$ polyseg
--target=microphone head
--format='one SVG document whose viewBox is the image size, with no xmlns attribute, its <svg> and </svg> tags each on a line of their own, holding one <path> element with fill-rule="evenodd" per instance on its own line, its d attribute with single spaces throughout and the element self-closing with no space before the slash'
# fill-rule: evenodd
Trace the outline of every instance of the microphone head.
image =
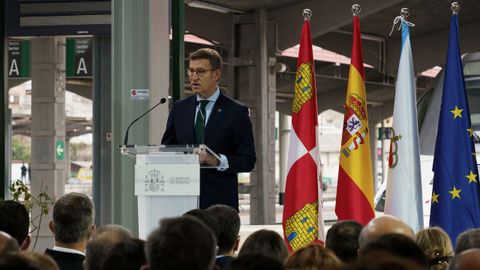
<svg viewBox="0 0 480 270">
<path fill-rule="evenodd" d="M 166 98 L 161 98 L 160 103 L 161 104 L 165 103 L 167 100 Z"/>
</svg>

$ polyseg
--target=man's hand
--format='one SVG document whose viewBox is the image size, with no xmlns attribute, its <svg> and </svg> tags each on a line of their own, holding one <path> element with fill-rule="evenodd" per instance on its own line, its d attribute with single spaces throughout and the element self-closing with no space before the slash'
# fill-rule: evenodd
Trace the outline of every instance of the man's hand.
<svg viewBox="0 0 480 270">
<path fill-rule="evenodd" d="M 220 164 L 220 161 L 217 159 L 212 155 L 211 155 L 205 151 L 200 151 L 199 158 L 200 164 L 206 164 L 210 165 L 217 166 Z"/>
</svg>

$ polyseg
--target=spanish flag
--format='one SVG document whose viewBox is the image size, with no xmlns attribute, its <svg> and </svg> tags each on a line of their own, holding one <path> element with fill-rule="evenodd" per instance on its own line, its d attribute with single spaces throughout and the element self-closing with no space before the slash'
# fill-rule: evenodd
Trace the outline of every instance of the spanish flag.
<svg viewBox="0 0 480 270">
<path fill-rule="evenodd" d="M 346 97 L 343 130 L 340 154 L 340 161 L 335 212 L 339 220 L 354 220 L 360 223 L 365 224 L 375 217 L 373 203 L 373 182 L 371 160 L 369 135 L 367 106 L 365 88 L 365 75 L 363 63 L 360 26 L 359 16 L 353 16 L 353 42 L 351 62 L 349 73 L 349 78 Z"/>
<path fill-rule="evenodd" d="M 284 236 L 289 250 L 295 250 L 316 241 L 324 239 L 323 220 L 321 213 L 321 200 L 319 200 L 320 170 L 320 160 L 317 141 L 318 135 L 318 113 L 313 54 L 309 19 L 305 19 L 302 30 L 295 82 L 292 112 L 292 128 L 290 134 L 290 140 L 287 165 L 287 173 L 283 219 Z"/>
</svg>

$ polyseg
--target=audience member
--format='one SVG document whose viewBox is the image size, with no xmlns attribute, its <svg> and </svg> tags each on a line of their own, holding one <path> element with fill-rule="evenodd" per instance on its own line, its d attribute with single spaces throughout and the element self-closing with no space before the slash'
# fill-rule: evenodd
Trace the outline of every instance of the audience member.
<svg viewBox="0 0 480 270">
<path fill-rule="evenodd" d="M 463 232 L 457 237 L 456 241 L 455 254 L 458 254 L 466 250 L 474 248 L 480 248 L 480 229 L 476 228 L 477 229 L 471 229 Z"/>
<path fill-rule="evenodd" d="M 85 256 L 84 252 L 88 240 L 95 230 L 95 225 L 93 224 L 94 210 L 92 201 L 86 195 L 78 193 L 70 193 L 62 196 L 56 201 L 53 208 L 52 219 L 49 223 L 49 229 L 54 233 L 55 243 L 53 249 L 47 249 L 45 253 L 53 258 L 57 263 L 61 270 L 83 270 L 83 263 Z"/>
<path fill-rule="evenodd" d="M 380 236 L 393 233 L 402 234 L 415 240 L 414 232 L 409 226 L 399 219 L 393 216 L 388 215 L 384 215 L 373 219 L 363 228 L 360 234 L 359 239 L 359 253 L 363 247 L 379 238 Z"/>
<path fill-rule="evenodd" d="M 358 260 L 352 265 L 351 265 L 345 269 L 349 270 L 423 270 L 427 269 L 410 260 L 407 260 L 385 251 L 378 250 L 370 252 L 364 256 L 358 258 Z"/>
<path fill-rule="evenodd" d="M 411 260 L 416 263 L 422 267 L 427 268 L 427 259 L 422 250 L 414 240 L 407 236 L 401 234 L 393 233 L 384 235 L 362 248 L 362 252 L 358 256 L 365 256 L 372 252 L 377 251 L 382 251 L 391 253 L 391 254 L 407 260 Z"/>
<path fill-rule="evenodd" d="M 158 270 L 208 270 L 212 269 L 214 264 L 216 239 L 211 230 L 202 222 L 196 218 L 189 216 L 166 219 L 161 220 L 159 228 L 152 232 L 149 236 L 145 246 L 145 250 L 148 266 L 144 265 L 141 269 Z"/>
<path fill-rule="evenodd" d="M 0 270 L 43 270 L 38 264 L 31 260 L 19 254 L 6 254 L 1 256 L 0 257 Z"/>
<path fill-rule="evenodd" d="M 277 232 L 269 230 L 259 230 L 248 236 L 238 254 L 238 258 L 244 256 L 248 254 L 257 254 L 262 255 L 267 257 L 271 257 L 278 260 L 282 263 L 285 263 L 286 259 L 288 256 L 288 250 L 283 239 Z"/>
<path fill-rule="evenodd" d="M 249 254 L 235 259 L 228 265 L 227 265 L 225 269 L 230 270 L 264 270 L 268 269 L 269 270 L 283 270 L 285 269 L 282 263 L 275 259 L 271 257 L 267 257 L 259 254 Z"/>
<path fill-rule="evenodd" d="M 103 270 L 138 270 L 147 263 L 144 251 L 144 246 L 145 242 L 140 239 L 130 239 L 119 243 L 113 247 L 109 254 L 106 258 L 103 265 Z"/>
<path fill-rule="evenodd" d="M 206 225 L 211 229 L 217 239 L 218 239 L 219 229 L 220 225 L 216 218 L 212 213 L 208 212 L 204 209 L 192 209 L 184 214 L 185 217 L 186 215 L 195 217 L 199 219 Z"/>
<path fill-rule="evenodd" d="M 472 248 L 455 255 L 448 268 L 450 270 L 470 270 L 479 269 L 480 267 L 480 249 L 476 248 Z"/>
<path fill-rule="evenodd" d="M 334 252 L 338 258 L 347 263 L 355 261 L 357 257 L 359 246 L 359 236 L 362 229 L 363 225 L 355 221 L 348 220 L 346 221 L 341 221 L 333 225 L 327 232 L 325 246 Z"/>
<path fill-rule="evenodd" d="M 226 205 L 221 205 L 217 204 L 205 209 L 214 216 L 217 220 L 219 224 L 219 231 L 218 236 L 217 243 L 219 250 L 216 259 L 216 265 L 222 270 L 228 263 L 232 261 L 233 257 L 238 249 L 240 239 L 239 235 L 240 227 L 240 218 L 237 210 L 230 206 Z"/>
<path fill-rule="evenodd" d="M 443 270 L 447 268 L 450 260 L 453 256 L 453 251 L 450 239 L 448 235 L 445 231 L 438 227 L 431 227 L 417 232 L 416 237 L 416 241 L 420 247 L 423 251 L 427 258 L 429 267 L 430 270 Z"/>
<path fill-rule="evenodd" d="M 106 258 L 115 245 L 130 239 L 134 238 L 134 235 L 127 229 L 122 226 L 114 224 L 107 225 L 101 226 L 95 230 L 95 232 L 88 243 L 86 247 L 84 265 L 85 270 L 99 270 L 103 269 L 103 265 Z"/>
<path fill-rule="evenodd" d="M 22 253 L 21 255 L 25 257 L 39 265 L 42 270 L 60 270 L 59 266 L 57 264 L 50 256 L 29 251 Z"/>
<path fill-rule="evenodd" d="M 16 239 L 21 251 L 27 250 L 31 242 L 31 238 L 29 234 L 30 219 L 29 214 L 25 206 L 15 201 L 9 200 L 4 201 L 0 201 L 0 231 L 5 232 L 11 236 Z"/>
<path fill-rule="evenodd" d="M 324 247 L 317 244 L 311 244 L 293 252 L 288 258 L 285 267 L 288 270 L 309 270 L 313 269 L 332 270 L 338 270 L 343 269 L 343 262 L 336 256 L 334 252 Z"/>
<path fill-rule="evenodd" d="M 0 256 L 6 254 L 14 254 L 19 252 L 19 247 L 17 242 L 15 238 L 14 238 L 8 234 L 2 231 L 0 231 Z"/>
</svg>

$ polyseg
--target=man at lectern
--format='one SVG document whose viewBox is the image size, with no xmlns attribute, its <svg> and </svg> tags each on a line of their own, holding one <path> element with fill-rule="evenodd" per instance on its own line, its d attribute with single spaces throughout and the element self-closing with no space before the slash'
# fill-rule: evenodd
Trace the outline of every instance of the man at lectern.
<svg viewBox="0 0 480 270">
<path fill-rule="evenodd" d="M 169 145 L 205 144 L 220 157 L 220 162 L 210 154 L 206 153 L 200 155 L 200 163 L 219 166 L 219 169 L 202 169 L 200 179 L 200 208 L 206 208 L 211 205 L 220 204 L 230 205 L 238 210 L 238 185 L 237 172 L 250 172 L 254 167 L 256 158 L 252 126 L 249 115 L 249 109 L 244 105 L 224 95 L 219 88 L 218 83 L 221 76 L 223 63 L 220 55 L 217 51 L 207 48 L 202 48 L 190 54 L 187 72 L 194 95 L 175 102 L 169 114 L 165 132 L 162 139 L 162 144 Z"/>
</svg>

